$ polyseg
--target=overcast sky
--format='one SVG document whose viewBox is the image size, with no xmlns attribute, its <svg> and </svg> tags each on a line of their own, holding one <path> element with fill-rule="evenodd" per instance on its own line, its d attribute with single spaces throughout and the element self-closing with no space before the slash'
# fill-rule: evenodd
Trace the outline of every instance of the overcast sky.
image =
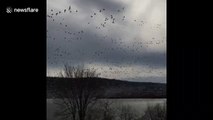
<svg viewBox="0 0 213 120">
<path fill-rule="evenodd" d="M 86 68 L 93 68 L 97 69 L 97 72 L 101 74 L 100 77 L 132 81 L 149 82 L 157 82 L 166 83 L 166 0 L 48 0 L 47 5 L 47 76 L 55 76 L 62 68 L 64 64 L 69 64 L 74 66 L 83 64 Z"/>
</svg>

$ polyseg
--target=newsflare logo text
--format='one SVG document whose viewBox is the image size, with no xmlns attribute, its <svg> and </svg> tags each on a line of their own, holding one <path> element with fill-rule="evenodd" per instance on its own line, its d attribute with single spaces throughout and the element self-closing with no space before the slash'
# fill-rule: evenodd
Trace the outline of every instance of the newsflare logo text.
<svg viewBox="0 0 213 120">
<path fill-rule="evenodd" d="M 14 13 L 12 12 L 17 13 L 22 13 L 20 12 L 27 13 L 32 13 L 36 12 L 36 13 L 40 10 L 37 8 L 29 8 L 31 7 L 23 8 L 17 8 L 7 7 L 6 9 L 6 13 Z"/>
</svg>

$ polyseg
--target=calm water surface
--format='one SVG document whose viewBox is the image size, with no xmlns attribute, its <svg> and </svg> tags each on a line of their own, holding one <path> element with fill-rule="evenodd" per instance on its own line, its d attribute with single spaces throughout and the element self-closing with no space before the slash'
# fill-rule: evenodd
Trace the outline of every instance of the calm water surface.
<svg viewBox="0 0 213 120">
<path fill-rule="evenodd" d="M 158 103 L 163 105 L 164 104 L 166 103 L 166 99 L 102 99 L 99 101 L 104 100 L 108 100 L 113 102 L 113 104 L 118 106 L 121 105 L 128 105 L 132 107 L 136 110 L 141 114 L 143 114 L 143 113 L 147 107 L 149 105 L 153 105 L 158 104 Z M 53 99 L 47 99 L 47 120 L 58 120 L 56 119 L 55 119 L 54 114 L 57 108 L 57 106 L 53 103 Z"/>
</svg>

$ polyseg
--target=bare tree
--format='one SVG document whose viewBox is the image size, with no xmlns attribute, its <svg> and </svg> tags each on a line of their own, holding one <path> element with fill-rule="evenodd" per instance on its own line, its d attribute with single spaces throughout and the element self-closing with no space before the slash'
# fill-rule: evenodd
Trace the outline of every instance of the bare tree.
<svg viewBox="0 0 213 120">
<path fill-rule="evenodd" d="M 153 106 L 149 105 L 146 110 L 144 115 L 143 116 L 141 120 L 166 120 L 166 105 L 165 104 L 163 105 L 157 104 Z"/>
<path fill-rule="evenodd" d="M 75 66 L 71 66 L 67 64 L 66 65 L 65 63 L 64 68 L 61 72 L 60 71 L 58 76 L 60 77 L 69 78 L 85 78 L 98 77 L 99 75 L 94 68 L 88 69 L 84 68 L 84 65 L 80 66 L 81 65 Z"/>
<path fill-rule="evenodd" d="M 119 107 L 118 111 L 119 115 L 118 113 L 119 120 L 136 120 L 137 118 L 136 110 L 134 109 L 132 109 L 134 108 L 129 105 L 121 105 L 123 106 Z"/>
<path fill-rule="evenodd" d="M 62 116 L 62 119 L 81 120 L 85 120 L 86 115 L 87 113 L 88 107 L 91 107 L 93 103 L 95 103 L 99 95 L 100 90 L 101 90 L 99 85 L 94 82 L 92 82 L 88 81 L 95 77 L 99 77 L 95 69 L 85 69 L 84 66 L 79 66 L 75 67 L 68 65 L 64 65 L 64 69 L 59 73 L 59 76 L 65 78 L 62 80 L 66 82 L 63 82 L 63 83 L 59 81 L 53 84 L 54 88 L 54 89 L 53 93 L 56 98 L 60 98 L 55 100 L 55 104 L 56 104 L 62 107 L 60 115 Z"/>
<path fill-rule="evenodd" d="M 101 106 L 103 113 L 103 120 L 114 120 L 115 118 L 115 113 L 114 115 L 115 112 L 112 107 L 113 101 L 107 100 L 108 99 L 103 99 L 101 102 L 100 106 Z"/>
</svg>

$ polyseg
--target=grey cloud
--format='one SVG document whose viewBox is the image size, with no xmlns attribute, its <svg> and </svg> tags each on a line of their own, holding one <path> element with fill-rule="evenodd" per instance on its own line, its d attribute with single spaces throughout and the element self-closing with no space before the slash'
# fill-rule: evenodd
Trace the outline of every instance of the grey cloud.
<svg viewBox="0 0 213 120">
<path fill-rule="evenodd" d="M 80 19 L 76 18 L 76 16 L 80 17 L 89 16 L 92 14 L 93 9 L 107 9 L 101 14 L 105 17 L 110 15 L 110 11 L 114 14 L 116 14 L 120 17 L 118 12 L 113 12 L 113 10 L 122 9 L 122 7 L 129 8 L 125 3 L 119 3 L 112 0 L 74 0 L 70 2 L 71 7 L 73 4 L 82 10 L 74 15 L 70 14 L 64 14 L 60 17 L 54 17 L 55 21 L 53 23 L 52 19 L 48 19 L 48 34 L 47 43 L 48 41 L 47 50 L 47 55 L 48 59 L 47 64 L 48 69 L 55 69 L 60 68 L 63 64 L 67 63 L 75 65 L 79 64 L 88 63 L 95 63 L 107 65 L 115 65 L 113 66 L 121 65 L 136 65 L 141 66 L 146 65 L 151 66 L 155 68 L 166 69 L 166 53 L 163 51 L 149 51 L 143 43 L 142 47 L 139 51 L 137 47 L 132 47 L 132 45 L 138 46 L 137 43 L 133 43 L 133 37 L 127 37 L 127 34 L 133 34 L 134 37 L 135 31 L 137 32 L 137 29 L 132 30 L 132 28 L 126 28 L 127 30 L 123 32 L 119 32 L 123 30 L 122 26 L 121 28 L 113 29 L 112 25 L 107 26 L 107 28 L 96 29 L 97 26 L 103 22 L 102 20 L 93 21 L 96 19 L 87 18 L 85 19 Z M 136 76 L 135 78 L 126 78 L 135 81 L 147 81 L 158 81 L 162 82 L 165 81 L 165 77 L 148 77 L 140 78 Z M 122 44 L 111 42 L 114 41 L 120 42 L 120 39 L 130 41 L 130 45 Z M 81 35 L 77 33 L 82 30 L 84 31 Z M 118 20 L 116 25 L 122 25 Z M 65 33 L 65 31 L 73 34 L 72 35 Z M 125 21 L 125 25 L 126 24 L 131 21 Z M 63 26 L 67 23 L 68 27 Z M 61 22 L 63 25 L 58 24 Z M 90 25 L 87 25 L 89 21 Z M 64 21 L 61 19 L 65 18 Z"/>
<path fill-rule="evenodd" d="M 83 40 L 72 40 L 72 43 L 67 42 L 69 41 L 64 40 L 64 34 L 52 35 L 53 36 L 58 36 L 58 40 L 57 40 L 53 42 L 53 40 L 49 40 L 48 49 L 48 56 L 55 56 L 58 54 L 55 55 L 55 49 L 60 48 L 60 51 L 70 51 L 71 53 L 72 54 L 68 55 L 62 53 L 62 56 L 55 57 L 57 61 L 61 61 L 66 60 L 66 62 L 73 61 L 71 62 L 77 63 L 81 63 L 87 61 L 93 61 L 100 63 L 121 64 L 129 64 L 134 62 L 134 64 L 149 64 L 158 67 L 165 67 L 165 62 L 166 60 L 165 53 L 161 52 L 147 52 L 141 53 L 140 51 L 138 52 L 133 52 L 129 50 L 126 48 L 122 48 L 112 43 L 110 37 L 108 40 L 104 40 L 103 36 L 99 36 L 94 30 L 87 30 L 83 36 L 81 36 Z M 77 26 L 73 30 L 75 30 L 79 27 Z M 71 30 L 70 32 L 77 32 Z M 67 39 L 69 39 L 68 36 Z M 97 55 L 94 54 L 97 53 Z M 49 60 L 52 61 L 54 60 Z"/>
<path fill-rule="evenodd" d="M 85 9 L 93 9 L 94 7 L 99 9 L 114 10 L 121 9 L 125 6 L 126 6 L 125 4 L 120 2 L 116 2 L 115 0 L 74 0 L 70 3 L 73 4 L 77 5 L 77 6 L 82 8 Z"/>
<path fill-rule="evenodd" d="M 166 59 L 165 53 L 163 52 L 150 52 L 145 49 L 144 50 L 145 52 L 138 51 L 137 53 L 136 49 L 134 52 L 126 48 L 122 48 L 118 45 L 111 42 L 111 36 L 109 39 L 105 40 L 102 36 L 98 34 L 93 30 L 88 30 L 84 31 L 86 32 L 81 36 L 83 38 L 80 40 L 72 40 L 72 43 L 67 42 L 64 38 L 65 34 L 60 34 L 62 35 L 58 37 L 62 39 L 54 42 L 56 43 L 50 42 L 53 40 L 48 40 L 50 41 L 48 46 L 48 56 L 52 56 L 50 60 L 50 61 L 54 61 L 54 57 L 52 57 L 57 55 L 54 49 L 60 48 L 59 53 L 59 55 L 61 51 L 62 56 L 58 55 L 60 56 L 55 57 L 55 59 L 56 63 L 65 62 L 71 62 L 74 64 L 79 64 L 85 62 L 94 62 L 106 64 L 115 64 L 113 65 L 120 64 L 126 64 L 151 65 L 157 67 L 165 67 Z M 74 31 L 71 30 L 70 32 L 75 32 L 76 29 L 79 29 L 77 25 L 73 29 Z M 70 51 L 69 55 L 63 53 L 63 51 Z"/>
</svg>

